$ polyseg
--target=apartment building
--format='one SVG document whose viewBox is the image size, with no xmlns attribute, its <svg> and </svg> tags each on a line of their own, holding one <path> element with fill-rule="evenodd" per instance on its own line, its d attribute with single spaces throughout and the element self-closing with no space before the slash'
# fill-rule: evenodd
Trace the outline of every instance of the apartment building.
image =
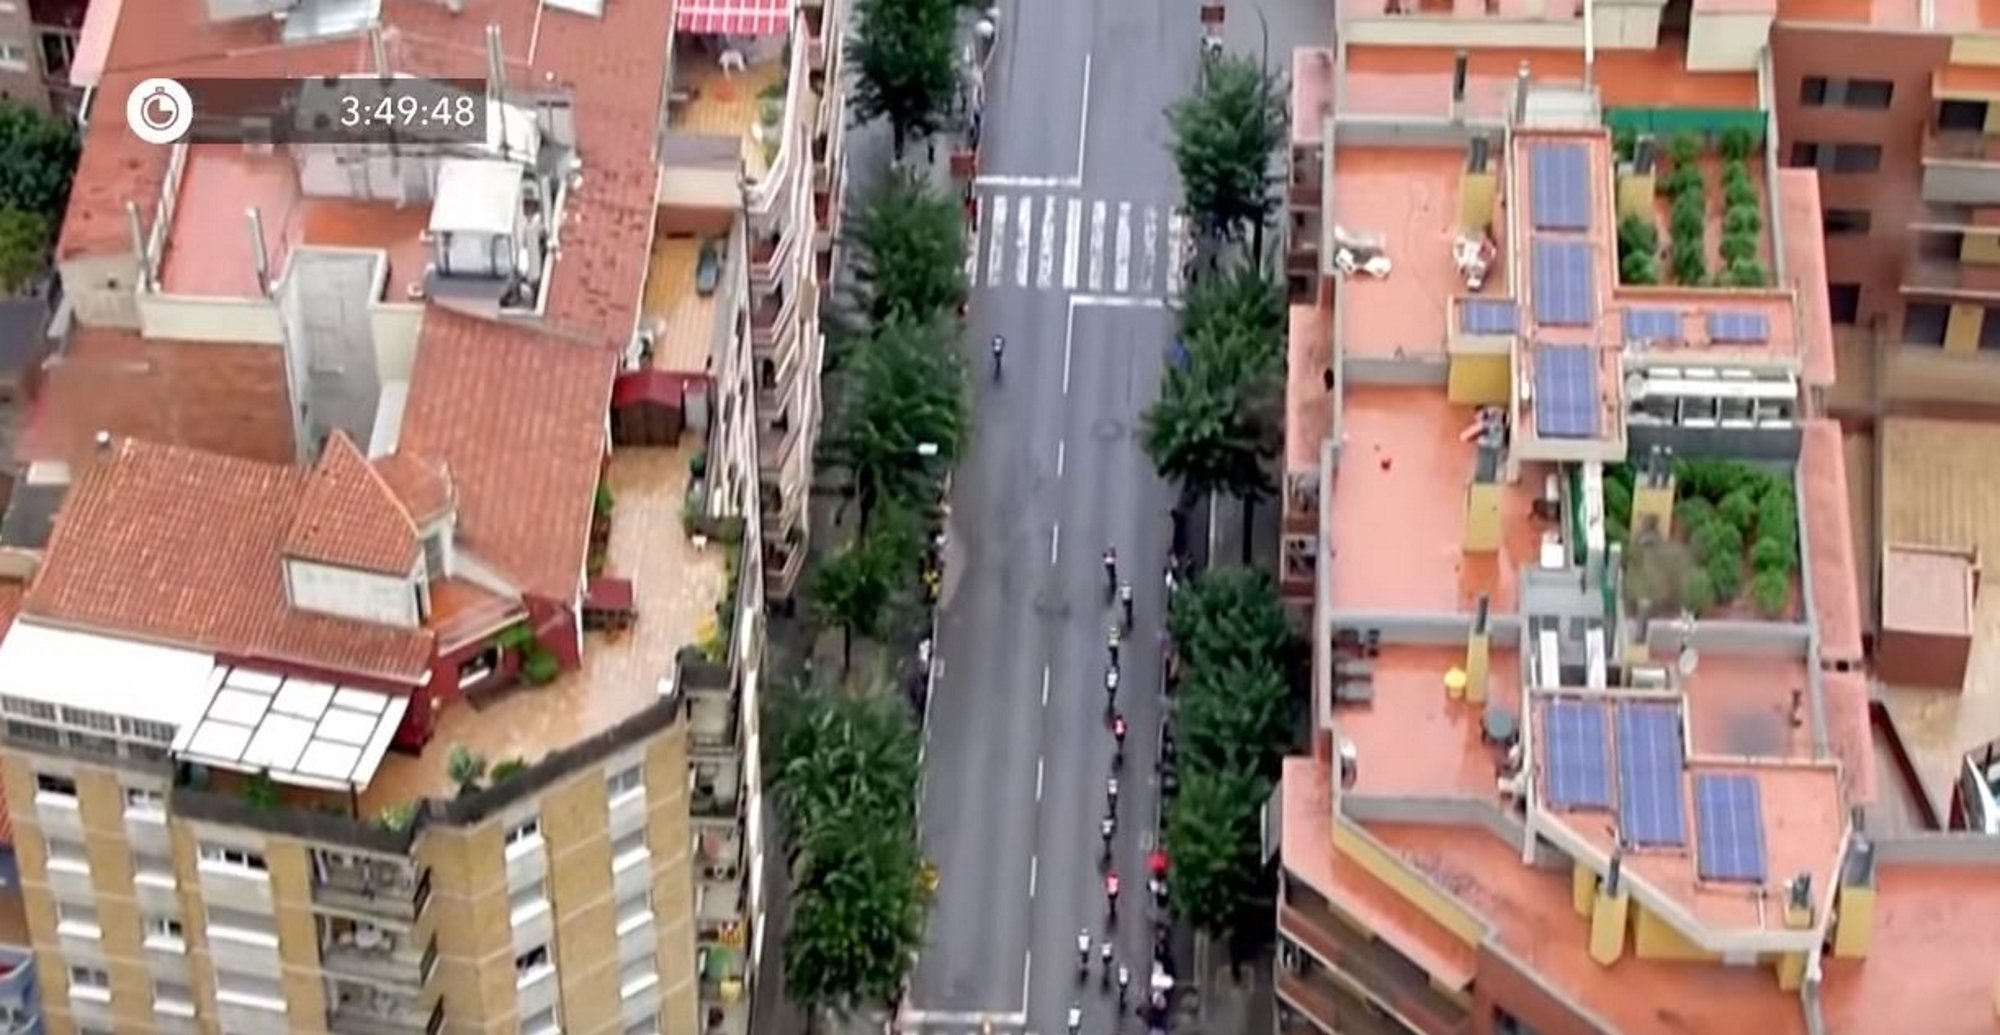
<svg viewBox="0 0 2000 1035">
<path fill-rule="evenodd" d="M 1337 46 L 1295 54 L 1289 269 L 1295 276 L 1288 392 L 1285 582 L 1312 622 L 1314 753 L 1287 761 L 1269 816 L 1279 868 L 1278 1025 L 1283 1032 L 1441 1035 L 1712 1032 L 1827 1033 L 1970 1030 L 1995 1024 L 2000 981 L 1985 914 L 2000 904 L 2000 841 L 1970 832 L 1937 832 L 1923 804 L 1934 778 L 1871 708 L 1843 432 L 1824 412 L 1839 371 L 1816 171 L 1788 167 L 1762 48 L 1740 46 L 1737 13 L 1619 5 L 1515 8 L 1502 0 L 1479 11 L 1396 4 L 1378 12 L 1345 8 Z M 1705 241 L 1670 275 L 1648 263 L 1636 226 Z M 1702 139 L 1701 151 L 1669 159 L 1668 138 L 1687 131 Z M 1673 205 L 1661 190 L 1699 191 L 1704 204 Z"/>
<path fill-rule="evenodd" d="M 107 44 L 59 258 L 67 338 L 40 376 L 17 451 L 27 465 L 6 519 L 6 571 L 25 577 L 19 618 L 0 644 L 0 774 L 15 808 L 28 929 L 52 1031 L 746 1032 L 764 908 L 755 704 L 765 602 L 796 585 L 818 412 L 818 293 L 840 213 L 839 10 L 771 2 L 640 5 L 514 0 L 234 3 L 169 0 L 123 8 Z M 180 77 L 424 76 L 485 78 L 486 139 L 426 146 L 288 141 L 144 145 L 118 117 L 133 83 L 160 73 Z"/>
</svg>

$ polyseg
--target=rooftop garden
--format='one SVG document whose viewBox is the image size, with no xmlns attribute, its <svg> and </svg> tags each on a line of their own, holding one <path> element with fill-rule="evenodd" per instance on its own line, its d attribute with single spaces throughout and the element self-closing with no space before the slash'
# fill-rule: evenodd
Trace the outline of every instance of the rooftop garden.
<svg viewBox="0 0 2000 1035">
<path fill-rule="evenodd" d="M 1665 537 L 1633 528 L 1634 469 L 1621 464 L 1606 470 L 1604 496 L 1608 541 L 1628 544 L 1625 580 L 1627 603 L 1641 613 L 1663 617 L 1686 611 L 1701 617 L 1743 609 L 1767 619 L 1784 619 L 1792 610 L 1800 559 L 1797 504 L 1793 482 L 1784 473 L 1736 461 L 1682 460 L 1673 465 L 1677 487 L 1671 533 Z"/>
<path fill-rule="evenodd" d="M 1617 231 L 1620 284 L 1642 286 L 1669 283 L 1685 287 L 1763 288 L 1772 280 L 1760 257 L 1765 226 L 1764 196 L 1751 165 L 1761 152 L 1761 140 L 1748 128 L 1733 126 L 1712 135 L 1680 133 L 1665 141 L 1666 172 L 1656 180 L 1657 201 L 1651 213 L 1623 212 Z M 1621 130 L 1613 137 L 1621 169 L 1629 167 L 1642 142 L 1656 139 Z M 1711 251 L 1708 239 L 1711 228 L 1719 232 L 1719 244 Z M 1719 208 L 1711 201 L 1719 195 Z"/>
</svg>

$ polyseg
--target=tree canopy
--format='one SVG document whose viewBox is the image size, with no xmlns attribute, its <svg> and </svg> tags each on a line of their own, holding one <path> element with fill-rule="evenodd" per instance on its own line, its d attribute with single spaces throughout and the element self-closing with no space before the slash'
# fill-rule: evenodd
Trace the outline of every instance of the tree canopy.
<svg viewBox="0 0 2000 1035">
<path fill-rule="evenodd" d="M 13 294 L 27 287 L 45 270 L 50 240 L 49 221 L 39 213 L 11 208 L 0 208 L 0 293 Z"/>
<path fill-rule="evenodd" d="M 897 315 L 876 328 L 874 334 L 856 346 L 841 371 L 841 394 L 825 439 L 826 459 L 849 473 L 865 520 L 884 499 L 923 502 L 956 460 L 971 431 L 970 401 L 962 356 L 952 342 L 942 318 L 919 322 Z"/>
<path fill-rule="evenodd" d="M 1287 303 L 1283 284 L 1252 265 L 1243 265 L 1217 276 L 1197 278 L 1189 285 L 1180 314 L 1179 329 L 1183 341 L 1209 341 L 1234 335 L 1266 344 L 1274 360 L 1282 360 L 1285 342 Z"/>
<path fill-rule="evenodd" d="M 909 586 L 920 547 L 913 517 L 898 506 L 880 513 L 870 529 L 838 551 L 814 573 L 808 598 L 821 617 L 843 631 L 843 666 L 851 664 L 853 636 L 858 635 L 877 640 L 889 630 L 903 591 Z"/>
<path fill-rule="evenodd" d="M 1224 493 L 1247 501 L 1265 498 L 1275 489 L 1270 466 L 1281 445 L 1282 367 L 1264 341 L 1243 330 L 1185 342 L 1189 362 L 1168 369 L 1159 399 L 1142 414 L 1142 445 L 1160 474 L 1180 486 L 1184 494 Z"/>
<path fill-rule="evenodd" d="M 63 217 L 70 184 L 81 148 L 74 128 L 64 121 L 12 101 L 0 100 L 0 208 L 36 214 L 44 218 L 50 226 L 58 225 Z"/>
<path fill-rule="evenodd" d="M 1253 775 L 1236 770 L 1206 770 L 1190 766 L 1168 810 L 1166 837 L 1172 857 L 1175 910 L 1212 934 L 1228 934 L 1255 916 L 1267 890 L 1260 857 L 1260 813 L 1269 796 L 1271 784 Z"/>
<path fill-rule="evenodd" d="M 955 312 L 965 299 L 967 290 L 962 259 L 966 248 L 963 210 L 952 197 L 907 173 L 894 173 L 866 195 L 850 226 L 848 255 L 856 280 L 855 301 L 858 313 L 877 324 L 898 316 L 920 321 Z"/>
<path fill-rule="evenodd" d="M 1173 598 L 1168 617 L 1168 630 L 1184 664 L 1197 668 L 1240 661 L 1274 661 L 1288 649 L 1293 639 L 1285 611 L 1268 573 L 1252 569 L 1216 569 L 1193 579 Z"/>
<path fill-rule="evenodd" d="M 1183 757 L 1195 769 L 1227 770 L 1266 775 L 1275 774 L 1293 736 L 1289 692 L 1284 673 L 1267 660 L 1232 659 L 1227 662 L 1193 667 L 1182 683 L 1178 714 Z"/>
<path fill-rule="evenodd" d="M 860 0 L 847 54 L 856 72 L 849 97 L 857 115 L 864 121 L 880 117 L 889 121 L 896 156 L 900 159 L 908 142 L 937 132 L 947 126 L 956 106 L 960 84 L 955 51 L 955 30 L 960 4 L 955 0 Z"/>
<path fill-rule="evenodd" d="M 1203 74 L 1194 92 L 1172 104 L 1167 111 L 1172 137 L 1171 150 L 1181 179 L 1186 207 L 1203 233 L 1233 240 L 1247 227 L 1269 223 L 1278 205 L 1270 165 L 1288 137 L 1287 99 L 1277 80 L 1250 57 L 1218 53 L 1204 56 Z"/>
</svg>

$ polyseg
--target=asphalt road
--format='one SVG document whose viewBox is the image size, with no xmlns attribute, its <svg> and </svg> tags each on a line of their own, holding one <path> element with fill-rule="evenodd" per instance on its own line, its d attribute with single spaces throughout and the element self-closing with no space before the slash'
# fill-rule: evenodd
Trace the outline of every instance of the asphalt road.
<svg viewBox="0 0 2000 1035">
<path fill-rule="evenodd" d="M 1069 1007 L 1081 1005 L 1089 1034 L 1115 1030 L 1114 996 L 1077 980 L 1076 934 L 1114 938 L 1138 988 L 1146 981 L 1150 942 L 1143 869 L 1157 808 L 1151 752 L 1163 707 L 1159 692 L 1168 494 L 1138 444 L 1139 414 L 1155 398 L 1170 337 L 1179 223 L 1171 210 L 1177 194 L 1162 110 L 1194 81 L 1199 28 L 1195 0 L 1012 0 L 1003 4 L 1000 41 L 989 73 L 978 234 L 969 267 L 975 285 L 966 346 L 979 383 L 977 436 L 954 481 L 953 563 L 943 603 L 938 652 L 942 664 L 927 721 L 923 840 L 943 879 L 908 1003 L 905 1030 L 974 1032 L 987 1020 L 999 1031 L 1062 1032 Z M 1107 630 L 1118 615 L 1106 596 L 1100 555 L 1111 544 L 1136 592 L 1136 625 L 1122 648 L 1121 706 L 1129 724 L 1114 862 L 1126 882 L 1115 928 L 1108 928 L 1098 838 L 1113 747 L 1103 712 Z M 1008 342 L 1003 380 L 988 379 L 987 341 L 998 333 Z"/>
</svg>

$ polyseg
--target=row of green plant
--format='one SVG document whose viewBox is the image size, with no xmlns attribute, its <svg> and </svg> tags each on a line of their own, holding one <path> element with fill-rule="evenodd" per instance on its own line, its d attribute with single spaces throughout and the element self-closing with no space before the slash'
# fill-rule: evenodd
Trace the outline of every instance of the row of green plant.
<svg viewBox="0 0 2000 1035">
<path fill-rule="evenodd" d="M 1258 919 L 1269 920 L 1269 889 L 1260 852 L 1260 819 L 1293 736 L 1286 664 L 1294 643 L 1276 587 L 1266 573 L 1252 569 L 1214 570 L 1193 579 L 1173 600 L 1168 625 L 1182 665 L 1177 709 L 1181 783 L 1168 808 L 1164 841 L 1173 860 L 1176 907 L 1202 929 L 1218 936 L 1256 928 Z"/>
<path fill-rule="evenodd" d="M 0 99 L 0 294 L 11 295 L 32 285 L 46 272 L 51 245 L 60 226 L 81 145 L 72 125 L 12 100 Z"/>
<path fill-rule="evenodd" d="M 1758 144 L 1747 129 L 1731 128 L 1717 137 L 1716 151 L 1721 160 L 1722 238 L 1718 247 L 1721 267 L 1710 272 L 1707 252 L 1708 183 L 1700 164 L 1707 145 L 1701 136 L 1685 133 L 1672 138 L 1668 147 L 1669 172 L 1656 185 L 1668 203 L 1668 271 L 1676 283 L 1687 286 L 1763 287 L 1769 283 L 1768 274 L 1757 258 L 1764 225 L 1759 191 L 1749 166 Z M 1622 218 L 1617 229 L 1620 281 L 1629 285 L 1651 285 L 1661 283 L 1659 230 L 1653 219 L 1635 214 Z"/>
<path fill-rule="evenodd" d="M 1273 157 L 1288 143 L 1288 96 L 1281 83 L 1255 57 L 1218 52 L 1203 57 L 1202 74 L 1195 89 L 1167 109 L 1172 152 L 1182 185 L 1184 205 L 1200 235 L 1216 241 L 1238 241 L 1249 230 L 1253 256 L 1262 257 L 1262 233 L 1276 215 L 1279 199 L 1271 172 Z"/>
<path fill-rule="evenodd" d="M 1673 519 L 1679 542 L 1650 541 L 1632 535 L 1633 472 L 1626 466 L 1609 469 L 1605 483 L 1606 532 L 1613 542 L 1630 542 L 1633 594 L 1645 596 L 1658 609 L 1686 609 L 1698 615 L 1739 598 L 1747 588 L 1750 604 L 1765 618 L 1779 618 L 1789 610 L 1800 563 L 1797 503 L 1793 483 L 1782 474 L 1738 461 L 1681 460 L 1674 467 L 1677 490 Z"/>
</svg>

